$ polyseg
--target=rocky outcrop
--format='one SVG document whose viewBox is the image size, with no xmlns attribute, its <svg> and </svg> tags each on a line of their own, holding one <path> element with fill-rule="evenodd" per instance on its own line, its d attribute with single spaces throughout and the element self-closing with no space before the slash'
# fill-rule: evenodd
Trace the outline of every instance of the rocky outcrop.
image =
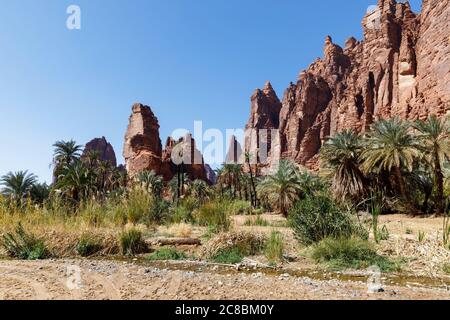
<svg viewBox="0 0 450 320">
<path fill-rule="evenodd" d="M 179 171 L 188 175 L 191 180 L 200 179 L 213 184 L 214 177 L 208 178 L 208 171 L 201 153 L 196 147 L 195 142 L 191 134 L 187 134 L 177 141 L 169 137 L 167 140 L 165 148 L 163 152 L 163 163 L 167 163 L 169 165 L 172 176 Z"/>
<path fill-rule="evenodd" d="M 251 98 L 251 111 L 250 118 L 245 129 L 245 152 L 249 153 L 251 157 L 251 161 L 254 165 L 258 164 L 258 169 L 264 171 L 270 167 L 270 163 L 275 162 L 270 156 L 276 154 L 275 146 L 279 138 L 277 135 L 280 124 L 280 113 L 282 105 L 270 82 L 267 81 L 263 89 L 256 89 Z"/>
<path fill-rule="evenodd" d="M 195 146 L 195 142 L 190 134 L 176 141 L 170 137 L 166 140 L 166 144 L 163 150 L 159 132 L 160 127 L 158 120 L 152 111 L 150 107 L 137 103 L 132 106 L 132 113 L 129 119 L 129 123 L 127 131 L 125 135 L 125 141 L 123 155 L 125 159 L 126 169 L 131 178 L 140 172 L 147 170 L 154 170 L 158 175 L 162 175 L 167 182 L 171 179 L 180 171 L 188 174 L 189 178 L 193 180 L 200 179 L 211 183 L 216 179 L 211 174 L 205 165 L 203 158 L 199 150 Z"/>
<path fill-rule="evenodd" d="M 116 155 L 114 150 L 111 144 L 107 141 L 105 137 L 100 138 L 96 138 L 87 143 L 85 146 L 81 159 L 85 159 L 89 153 L 94 152 L 97 154 L 99 160 L 109 162 L 112 166 L 116 167 L 117 165 Z"/>
<path fill-rule="evenodd" d="M 230 139 L 227 152 L 226 154 L 225 163 L 229 164 L 233 164 L 242 163 L 244 162 L 243 155 L 244 157 L 242 147 L 238 140 L 237 140 L 236 136 L 232 135 Z"/>
<path fill-rule="evenodd" d="M 273 167 L 276 161 L 281 158 L 288 158 L 313 168 L 317 168 L 318 153 L 326 138 L 346 129 L 352 129 L 358 132 L 364 132 L 377 119 L 398 116 L 409 120 L 424 119 L 431 114 L 442 116 L 450 111 L 450 46 L 449 42 L 450 26 L 449 20 L 450 10 L 449 0 L 424 0 L 421 14 L 417 15 L 411 11 L 409 3 L 397 3 L 393 0 L 379 0 L 377 5 L 363 18 L 364 40 L 358 41 L 352 37 L 347 40 L 343 48 L 333 42 L 329 35 L 325 40 L 323 58 L 318 59 L 300 74 L 296 83 L 291 83 L 284 95 L 281 109 L 276 118 L 275 112 L 280 106 L 277 99 L 261 99 L 264 90 L 252 96 L 252 114 L 247 128 L 268 129 L 279 128 L 279 140 L 269 146 L 269 166 Z M 253 140 L 246 144 L 246 150 L 257 150 Z M 270 96 L 277 96 L 271 92 Z M 263 108 L 260 101 L 264 101 Z M 274 109 L 274 113 L 267 112 Z"/>
<path fill-rule="evenodd" d="M 159 134 L 159 125 L 158 120 L 152 111 L 150 107 L 137 103 L 132 106 L 132 113 L 129 119 L 129 123 L 125 138 L 123 154 L 125 161 L 127 171 L 130 177 L 134 176 L 138 173 L 147 170 L 153 170 L 159 174 L 165 173 L 165 179 L 169 178 L 168 173 L 162 160 L 162 146 Z"/>
</svg>

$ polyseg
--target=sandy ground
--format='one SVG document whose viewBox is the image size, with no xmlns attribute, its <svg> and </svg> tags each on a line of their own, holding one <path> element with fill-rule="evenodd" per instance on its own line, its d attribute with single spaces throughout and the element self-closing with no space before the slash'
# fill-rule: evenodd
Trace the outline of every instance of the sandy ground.
<svg viewBox="0 0 450 320">
<path fill-rule="evenodd" d="M 210 271 L 186 271 L 157 268 L 128 262 L 112 261 L 66 260 L 52 260 L 28 262 L 1 260 L 0 265 L 0 299 L 88 299 L 103 300 L 132 299 L 146 300 L 209 299 L 284 299 L 291 300 L 314 299 L 352 300 L 365 299 L 441 299 L 450 300 L 450 289 L 432 289 L 396 286 L 386 286 L 383 293 L 368 294 L 367 283 L 355 281 L 316 280 L 306 277 L 296 277 L 285 274 L 279 275 L 269 275 L 258 272 L 252 273 L 237 272 L 225 273 Z"/>
</svg>

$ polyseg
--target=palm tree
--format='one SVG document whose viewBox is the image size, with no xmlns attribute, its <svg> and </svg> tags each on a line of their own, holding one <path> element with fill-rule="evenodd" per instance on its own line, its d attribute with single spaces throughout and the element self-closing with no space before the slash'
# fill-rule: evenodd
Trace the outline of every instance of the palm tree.
<svg viewBox="0 0 450 320">
<path fill-rule="evenodd" d="M 53 164 L 55 168 L 54 171 L 54 176 L 57 178 L 64 166 L 69 166 L 75 162 L 79 160 L 82 148 L 81 146 L 76 144 L 74 140 L 68 141 L 58 141 L 53 145 L 54 149 Z"/>
<path fill-rule="evenodd" d="M 75 202 L 86 199 L 89 195 L 95 192 L 96 186 L 95 182 L 96 178 L 93 170 L 89 170 L 82 162 L 78 161 L 70 165 L 65 166 L 60 170 L 61 172 L 57 179 L 55 186 L 57 190 L 58 190 L 64 195 Z"/>
<path fill-rule="evenodd" d="M 31 190 L 37 181 L 37 177 L 33 174 L 27 172 L 29 171 L 19 171 L 14 173 L 10 172 L 2 177 L 0 180 L 0 185 L 3 186 L 2 190 L 2 194 L 7 197 L 19 204 L 25 197 L 29 196 Z"/>
<path fill-rule="evenodd" d="M 321 151 L 321 157 L 325 162 L 325 166 L 331 170 L 332 180 L 332 189 L 335 197 L 342 200 L 359 199 L 366 194 L 366 179 L 360 168 L 361 162 L 360 157 L 362 148 L 361 137 L 352 131 L 343 131 L 326 142 Z"/>
<path fill-rule="evenodd" d="M 367 144 L 362 153 L 363 165 L 362 164 L 363 171 L 367 173 L 372 172 L 378 174 L 383 171 L 394 172 L 402 198 L 409 201 L 409 196 L 406 190 L 405 182 L 402 173 L 402 168 L 412 172 L 414 162 L 420 155 L 414 136 L 410 132 L 410 124 L 397 118 L 393 118 L 388 120 L 381 120 L 372 125 L 371 130 L 368 134 L 365 141 Z"/>
<path fill-rule="evenodd" d="M 434 171 L 435 181 L 437 188 L 437 195 L 438 213 L 444 213 L 444 176 L 442 168 L 444 162 L 446 158 L 450 157 L 450 117 L 443 119 L 439 119 L 433 115 L 425 121 L 416 121 L 414 126 L 419 132 L 419 139 L 421 148 L 425 151 L 426 157 L 428 161 L 432 166 Z"/>
<path fill-rule="evenodd" d="M 154 196 L 156 197 L 160 197 L 162 193 L 163 187 L 164 186 L 163 179 L 160 175 L 159 177 L 153 170 L 151 171 L 144 171 L 139 173 L 136 178 L 137 178 L 138 182 L 142 184 L 142 186 Z"/>
<path fill-rule="evenodd" d="M 301 189 L 299 183 L 295 166 L 290 162 L 284 160 L 280 162 L 278 170 L 276 171 L 274 175 L 268 176 L 258 185 L 257 190 L 260 197 L 266 199 L 272 207 L 276 209 L 284 216 L 288 216 L 288 211 L 295 203 L 299 198 Z"/>
<path fill-rule="evenodd" d="M 208 185 L 205 181 L 201 180 L 196 180 L 192 182 L 190 193 L 193 197 L 197 199 L 200 203 L 204 203 L 210 196 L 210 189 Z"/>
<path fill-rule="evenodd" d="M 30 190 L 30 196 L 32 200 L 36 203 L 41 204 L 49 197 L 50 193 L 50 187 L 45 183 L 35 183 Z"/>
</svg>

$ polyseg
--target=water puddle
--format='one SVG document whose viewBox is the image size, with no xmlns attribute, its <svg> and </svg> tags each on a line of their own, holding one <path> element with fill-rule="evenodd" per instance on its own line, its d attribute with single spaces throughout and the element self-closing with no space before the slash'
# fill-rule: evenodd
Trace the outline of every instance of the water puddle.
<svg viewBox="0 0 450 320">
<path fill-rule="evenodd" d="M 335 280 L 347 282 L 358 282 L 367 283 L 370 275 L 361 271 L 357 272 L 338 272 L 322 270 L 304 270 L 282 269 L 274 269 L 261 267 L 243 266 L 227 266 L 194 261 L 149 261 L 144 258 L 136 259 L 122 259 L 121 261 L 138 264 L 143 266 L 166 270 L 175 271 L 206 272 L 224 275 L 229 274 L 249 274 L 261 273 L 268 276 L 277 276 L 288 275 L 293 277 L 308 278 L 312 280 L 325 281 Z M 410 275 L 399 273 L 387 273 L 381 275 L 382 283 L 387 286 L 416 287 L 434 289 L 442 289 L 450 291 L 450 277 L 444 278 L 436 278 Z"/>
</svg>

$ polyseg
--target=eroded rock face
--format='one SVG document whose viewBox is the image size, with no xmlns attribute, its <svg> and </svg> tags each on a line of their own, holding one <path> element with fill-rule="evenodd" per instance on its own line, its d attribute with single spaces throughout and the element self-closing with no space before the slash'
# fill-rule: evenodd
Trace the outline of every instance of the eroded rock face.
<svg viewBox="0 0 450 320">
<path fill-rule="evenodd" d="M 207 181 L 211 183 L 216 179 L 210 175 L 211 182 L 208 177 L 208 173 L 201 154 L 195 147 L 195 142 L 191 135 L 187 135 L 178 141 L 169 137 L 163 150 L 159 132 L 160 127 L 157 119 L 150 107 L 138 103 L 133 105 L 128 127 L 125 137 L 125 141 L 123 154 L 125 159 L 126 169 L 130 177 L 133 177 L 140 172 L 148 170 L 153 170 L 159 175 L 162 175 L 167 182 L 174 177 L 180 169 L 179 165 L 182 165 L 182 171 L 188 174 L 191 180 L 199 179 Z"/>
<path fill-rule="evenodd" d="M 100 138 L 96 138 L 87 143 L 84 149 L 83 153 L 81 157 L 82 159 L 86 157 L 89 152 L 97 152 L 99 160 L 109 162 L 112 166 L 116 167 L 117 165 L 116 155 L 114 150 L 111 144 L 107 141 L 105 137 Z"/>
<path fill-rule="evenodd" d="M 248 127 L 271 128 L 279 126 L 279 144 L 271 144 L 269 158 L 273 165 L 274 159 L 285 158 L 294 159 L 297 163 L 317 169 L 318 153 L 326 138 L 346 129 L 352 129 L 358 132 L 364 132 L 377 119 L 398 116 L 408 120 L 424 119 L 433 113 L 441 117 L 450 111 L 450 46 L 449 42 L 450 26 L 450 7 L 449 0 L 424 0 L 422 13 L 418 15 L 412 12 L 409 3 L 397 3 L 393 0 L 379 0 L 377 7 L 363 18 L 364 40 L 359 43 L 353 36 L 347 40 L 344 49 L 334 43 L 329 35 L 325 40 L 323 59 L 318 59 L 299 75 L 298 82 L 290 84 L 284 95 L 278 120 L 274 114 L 268 115 L 267 110 L 279 110 L 279 103 L 275 100 L 252 98 L 252 113 Z M 253 143 L 246 144 L 246 150 L 256 150 Z M 261 100 L 267 103 L 261 107 Z"/>
<path fill-rule="evenodd" d="M 125 159 L 126 167 L 128 173 L 130 177 L 134 177 L 138 173 L 147 170 L 153 170 L 158 173 L 162 172 L 162 146 L 159 134 L 159 125 L 158 120 L 152 111 L 150 107 L 137 103 L 132 106 L 132 113 L 129 119 L 129 125 L 125 137 L 125 141 L 123 155 Z"/>
</svg>

